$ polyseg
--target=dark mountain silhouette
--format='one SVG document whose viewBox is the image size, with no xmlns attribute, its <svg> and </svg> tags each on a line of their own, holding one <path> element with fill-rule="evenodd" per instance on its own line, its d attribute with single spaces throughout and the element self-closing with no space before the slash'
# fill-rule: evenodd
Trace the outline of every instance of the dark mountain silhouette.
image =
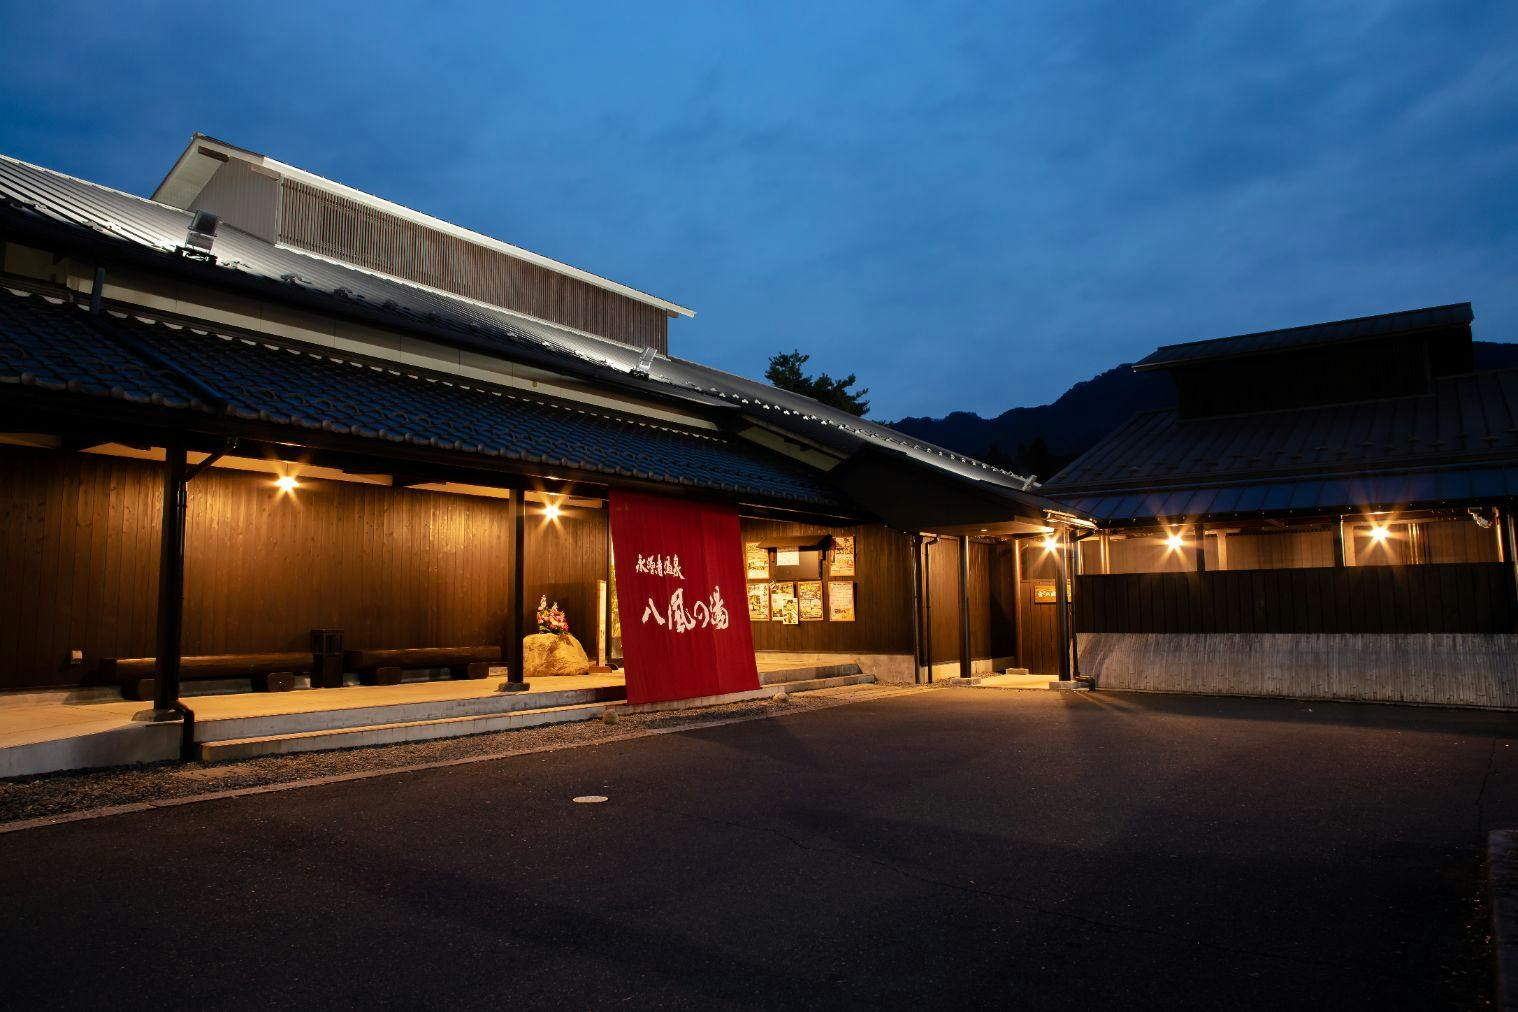
<svg viewBox="0 0 1518 1012">
<path fill-rule="evenodd" d="M 1163 373 L 1135 373 L 1127 363 L 1076 384 L 1051 404 L 1011 409 L 991 419 L 968 412 L 954 412 L 942 418 L 909 417 L 888 424 L 905 433 L 1013 471 L 1045 480 L 1137 412 L 1174 405 L 1174 386 Z M 1476 370 L 1518 367 L 1518 344 L 1477 341 L 1472 343 Z"/>
</svg>

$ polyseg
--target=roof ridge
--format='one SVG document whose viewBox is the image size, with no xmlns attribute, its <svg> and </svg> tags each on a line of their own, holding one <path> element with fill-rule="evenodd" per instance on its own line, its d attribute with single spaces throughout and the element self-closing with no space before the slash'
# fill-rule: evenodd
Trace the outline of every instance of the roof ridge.
<svg viewBox="0 0 1518 1012">
<path fill-rule="evenodd" d="M 1407 309 L 1340 319 L 1247 332 L 1224 336 L 1183 341 L 1157 346 L 1156 352 L 1185 347 L 1190 347 L 1245 338 L 1259 337 L 1304 330 L 1333 327 L 1345 324 L 1359 323 L 1383 318 L 1467 307 L 1471 305 L 1469 299 L 1460 302 Z"/>
</svg>

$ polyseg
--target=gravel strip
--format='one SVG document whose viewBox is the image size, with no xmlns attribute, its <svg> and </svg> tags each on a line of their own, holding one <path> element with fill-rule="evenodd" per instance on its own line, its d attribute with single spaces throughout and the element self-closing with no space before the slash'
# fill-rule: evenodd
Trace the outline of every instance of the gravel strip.
<svg viewBox="0 0 1518 1012">
<path fill-rule="evenodd" d="M 51 774 L 0 781 L 0 824 L 52 817 L 85 811 L 323 778 L 460 760 L 502 758 L 534 752 L 595 745 L 691 727 L 821 710 L 849 703 L 929 690 L 928 686 L 859 685 L 792 695 L 785 704 L 766 699 L 688 710 L 619 715 L 615 725 L 596 720 L 503 731 L 447 739 L 265 757 L 219 763 L 164 763 Z"/>
</svg>

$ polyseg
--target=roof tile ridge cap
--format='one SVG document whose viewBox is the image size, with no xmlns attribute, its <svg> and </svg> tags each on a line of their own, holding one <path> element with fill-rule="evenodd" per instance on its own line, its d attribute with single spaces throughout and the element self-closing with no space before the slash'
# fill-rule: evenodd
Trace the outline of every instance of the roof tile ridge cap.
<svg viewBox="0 0 1518 1012">
<path fill-rule="evenodd" d="M 57 170 L 50 167 L 26 161 L 0 151 L 0 159 L 18 165 L 99 190 L 126 197 L 144 204 L 189 217 L 191 212 L 123 190 Z"/>
<path fill-rule="evenodd" d="M 1470 299 L 1459 302 L 1350 317 L 1337 320 L 1323 321 L 1215 337 L 1176 342 L 1158 346 L 1153 354 L 1163 351 L 1227 341 L 1345 325 L 1400 316 L 1408 316 L 1471 307 Z M 1410 329 L 1414 331 L 1431 329 L 1441 324 L 1427 323 Z"/>
</svg>

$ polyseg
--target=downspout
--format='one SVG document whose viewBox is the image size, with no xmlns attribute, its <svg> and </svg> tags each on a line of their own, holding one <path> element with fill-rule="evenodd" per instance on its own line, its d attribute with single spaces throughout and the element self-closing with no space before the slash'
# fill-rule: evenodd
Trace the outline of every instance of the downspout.
<svg viewBox="0 0 1518 1012">
<path fill-rule="evenodd" d="M 922 614 L 920 586 L 922 577 L 921 562 L 921 535 L 915 533 L 906 536 L 911 547 L 911 585 L 913 654 L 914 666 L 914 684 L 923 684 L 922 658 Z"/>
<path fill-rule="evenodd" d="M 933 659 L 931 563 L 931 546 L 938 541 L 937 535 L 922 539 L 921 556 L 922 560 L 921 567 L 923 586 L 923 628 L 924 658 L 926 666 L 926 684 L 934 684 Z"/>
</svg>

